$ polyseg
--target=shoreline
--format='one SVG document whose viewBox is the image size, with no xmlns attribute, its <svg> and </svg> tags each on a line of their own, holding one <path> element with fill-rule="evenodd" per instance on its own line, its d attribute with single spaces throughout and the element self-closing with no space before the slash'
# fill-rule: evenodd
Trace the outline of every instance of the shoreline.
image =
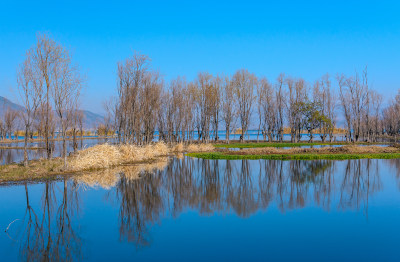
<svg viewBox="0 0 400 262">
<path fill-rule="evenodd" d="M 226 154 L 218 152 L 214 152 L 210 153 L 189 153 L 185 156 L 204 159 L 227 160 L 258 160 L 262 159 L 265 160 L 343 160 L 366 159 L 396 159 L 400 158 L 400 153 L 383 153 L 367 154 L 369 153 L 361 154 L 303 154 L 263 154 L 259 155 L 253 154 L 244 155 L 232 154 Z"/>
<path fill-rule="evenodd" d="M 83 137 L 77 136 L 76 138 L 77 142 L 79 140 L 101 139 L 108 139 L 117 138 L 117 136 L 93 136 Z M 24 141 L 24 139 L 11 140 L 7 139 L 5 140 L 0 140 L 0 144 L 23 143 Z M 28 143 L 45 142 L 47 140 L 40 138 L 42 139 L 30 139 L 29 138 Z M 63 139 L 61 138 L 51 138 L 53 139 L 49 139 L 49 141 L 63 141 Z M 71 141 L 73 140 L 72 136 L 71 138 L 67 138 L 66 141 Z"/>
<path fill-rule="evenodd" d="M 289 149 L 284 149 L 276 146 L 276 143 L 260 143 L 255 148 L 253 143 L 249 143 L 247 148 L 235 151 L 219 146 L 221 144 L 212 144 L 189 145 L 177 144 L 167 145 L 161 142 L 141 147 L 130 145 L 99 145 L 83 150 L 79 151 L 73 155 L 68 157 L 68 167 L 64 170 L 63 159 L 59 157 L 49 160 L 45 159 L 31 160 L 28 166 L 24 167 L 23 163 L 17 163 L 0 166 L 0 185 L 13 183 L 34 182 L 48 180 L 53 180 L 62 177 L 82 174 L 87 173 L 89 175 L 119 167 L 152 164 L 170 157 L 179 157 L 177 154 L 195 158 L 210 159 L 233 160 L 255 160 L 259 159 L 270 160 L 337 160 L 360 159 L 395 159 L 400 158 L 400 148 L 395 145 L 390 145 L 386 147 L 375 146 L 369 143 L 368 145 L 342 143 L 340 147 L 302 148 L 298 146 L 309 145 L 311 143 L 297 143 Z M 339 143 L 317 143 L 312 144 L 336 145 Z M 225 144 L 230 147 L 234 147 L 236 144 Z"/>
<path fill-rule="evenodd" d="M 245 142 L 241 143 L 236 141 L 228 144 L 226 143 L 216 143 L 213 145 L 217 148 L 251 148 L 274 147 L 291 147 L 314 146 L 332 146 L 339 145 L 343 146 L 350 145 L 387 145 L 394 144 L 391 142 L 322 142 L 318 141 L 314 142 L 297 142 L 297 143 L 282 141 L 284 142 Z"/>
</svg>

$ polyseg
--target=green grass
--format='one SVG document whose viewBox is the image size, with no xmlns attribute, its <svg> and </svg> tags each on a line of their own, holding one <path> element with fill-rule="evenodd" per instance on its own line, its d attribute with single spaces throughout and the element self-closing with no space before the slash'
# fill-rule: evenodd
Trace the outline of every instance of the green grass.
<svg viewBox="0 0 400 262">
<path fill-rule="evenodd" d="M 241 143 L 219 144 L 214 144 L 215 147 L 220 148 L 252 148 L 273 147 L 296 147 L 307 146 L 328 145 L 354 145 L 352 144 L 359 145 L 366 145 L 371 144 L 369 145 L 378 144 L 388 144 L 386 143 L 374 143 L 358 142 L 354 143 L 342 142 L 315 142 L 311 143 L 305 142 L 296 143 L 284 142 L 260 142 L 258 143 Z"/>
<path fill-rule="evenodd" d="M 185 155 L 192 157 L 206 159 L 214 159 L 237 160 L 247 159 L 252 160 L 260 159 L 275 160 L 317 160 L 321 159 L 330 160 L 335 160 L 358 159 L 395 159 L 400 158 L 400 153 L 388 153 L 366 154 L 277 154 L 255 155 L 240 155 L 230 154 L 218 153 L 212 152 L 214 153 L 189 153 Z"/>
</svg>

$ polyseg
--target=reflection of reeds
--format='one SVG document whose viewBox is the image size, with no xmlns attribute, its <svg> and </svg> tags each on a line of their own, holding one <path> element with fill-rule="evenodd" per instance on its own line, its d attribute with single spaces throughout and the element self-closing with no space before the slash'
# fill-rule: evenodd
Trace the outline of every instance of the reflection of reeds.
<svg viewBox="0 0 400 262">
<path fill-rule="evenodd" d="M 150 163 L 133 165 L 129 165 L 119 166 L 108 169 L 92 172 L 88 172 L 74 177 L 75 181 L 82 186 L 86 187 L 110 189 L 116 185 L 122 175 L 127 179 L 132 180 L 139 179 L 142 173 L 150 173 L 159 170 L 164 170 L 168 163 L 168 157 L 160 157 L 157 161 Z"/>
</svg>

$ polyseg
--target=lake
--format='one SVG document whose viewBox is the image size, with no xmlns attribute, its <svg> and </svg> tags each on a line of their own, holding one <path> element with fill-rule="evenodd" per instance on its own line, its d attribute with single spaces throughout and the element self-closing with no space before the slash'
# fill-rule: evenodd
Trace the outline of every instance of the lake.
<svg viewBox="0 0 400 262">
<path fill-rule="evenodd" d="M 149 165 L 126 166 L 90 174 L 76 176 L 60 177 L 56 180 L 32 184 L 2 185 L 0 189 L 0 261 L 55 260 L 116 261 L 341 261 L 399 261 L 400 226 L 400 159 L 388 160 L 372 160 L 368 159 L 337 161 L 320 160 L 316 161 L 238 160 L 203 160 L 180 156 L 162 159 Z"/>
</svg>

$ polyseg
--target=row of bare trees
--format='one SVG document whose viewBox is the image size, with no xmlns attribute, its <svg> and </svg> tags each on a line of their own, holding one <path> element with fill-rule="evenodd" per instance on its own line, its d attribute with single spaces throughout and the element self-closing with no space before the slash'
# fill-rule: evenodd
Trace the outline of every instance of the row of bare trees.
<svg viewBox="0 0 400 262">
<path fill-rule="evenodd" d="M 62 155 L 64 159 L 64 165 L 67 166 L 66 159 L 67 155 L 66 142 L 66 132 L 69 127 L 75 129 L 81 118 L 78 108 L 78 101 L 83 81 L 82 77 L 77 66 L 72 63 L 70 54 L 68 50 L 45 34 L 38 34 L 36 44 L 26 52 L 25 59 L 18 69 L 17 75 L 18 89 L 21 101 L 26 109 L 21 115 L 25 128 L 24 159 L 24 165 L 28 164 L 27 148 L 28 140 L 32 133 L 33 126 L 45 140 L 48 158 L 50 159 L 52 155 L 52 139 L 57 129 L 60 133 L 63 141 L 63 148 Z"/>
<path fill-rule="evenodd" d="M 3 109 L 5 113 L 3 119 L 0 118 L 0 140 L 10 139 L 11 141 L 13 132 L 16 130 L 17 126 L 17 121 L 19 117 L 19 112 L 10 108 L 10 107 L 5 108 L 7 109 Z"/>
<path fill-rule="evenodd" d="M 251 124 L 258 131 L 257 141 L 261 134 L 264 141 L 283 141 L 283 133 L 289 133 L 292 142 L 298 142 L 304 133 L 308 133 L 311 142 L 317 133 L 322 141 L 333 140 L 338 117 L 342 112 L 346 131 L 345 137 L 347 141 L 374 141 L 382 135 L 396 136 L 400 130 L 397 112 L 400 105 L 400 96 L 386 108 L 382 110 L 382 96 L 369 88 L 367 67 L 360 76 L 357 72 L 352 76 L 338 75 L 333 80 L 327 73 L 312 84 L 307 83 L 304 79 L 287 76 L 280 74 L 274 84 L 264 77 L 258 77 L 245 69 L 238 70 L 233 76 L 218 75 L 214 76 L 206 72 L 200 72 L 195 80 L 189 82 L 183 77 L 178 77 L 166 84 L 158 72 L 152 69 L 149 57 L 135 53 L 133 56 L 118 64 L 117 97 L 106 102 L 108 130 L 116 130 L 120 142 L 143 144 L 153 141 L 155 132 L 158 131 L 159 139 L 168 142 L 183 142 L 194 140 L 205 142 L 219 139 L 218 130 L 225 130 L 227 143 L 232 133 L 238 134 L 243 142 Z"/>
</svg>

